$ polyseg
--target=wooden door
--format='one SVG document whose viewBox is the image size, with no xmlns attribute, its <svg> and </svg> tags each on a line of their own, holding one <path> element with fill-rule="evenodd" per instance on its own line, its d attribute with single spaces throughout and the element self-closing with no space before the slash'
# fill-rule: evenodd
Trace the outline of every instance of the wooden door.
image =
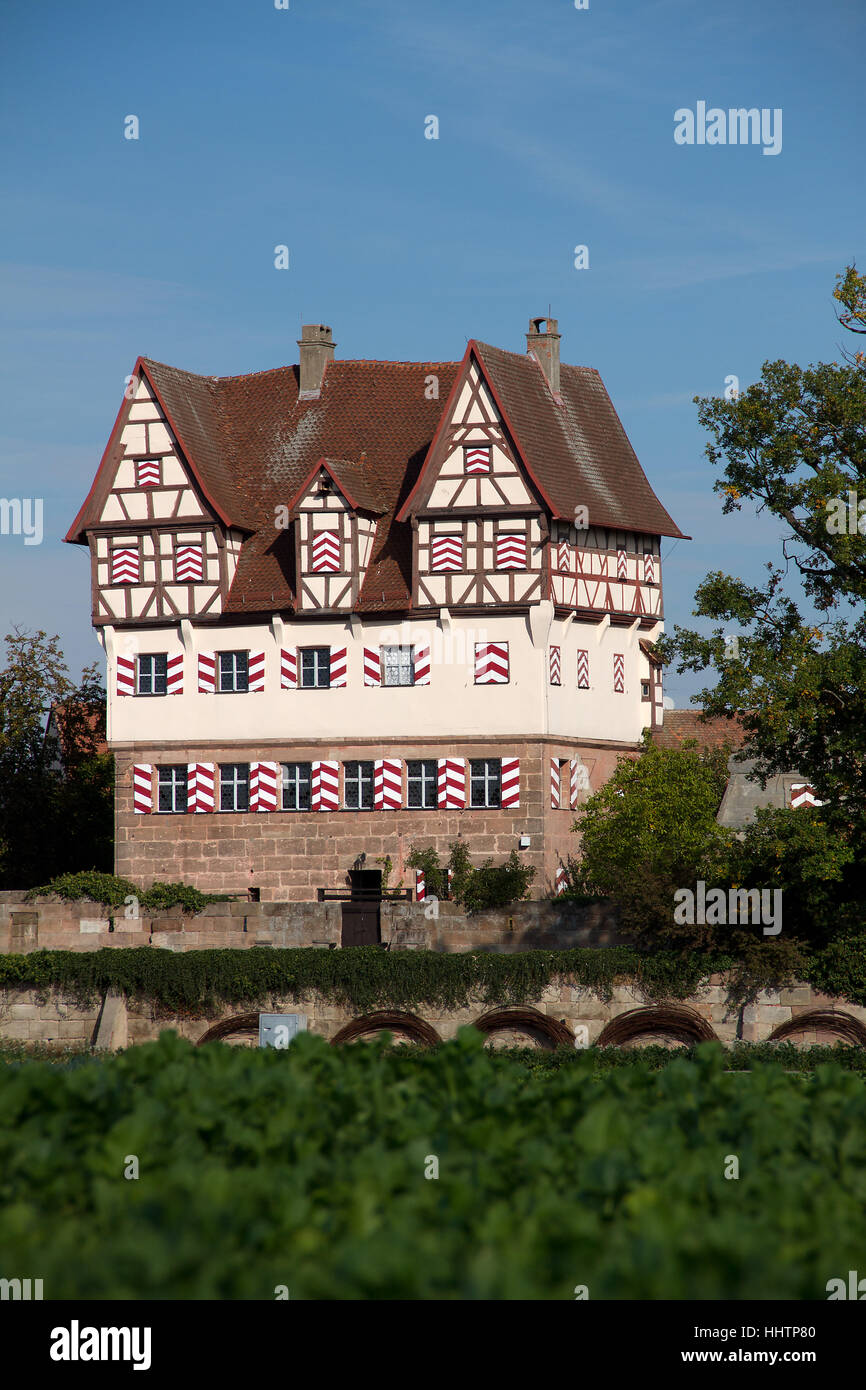
<svg viewBox="0 0 866 1390">
<path fill-rule="evenodd" d="M 366 902 L 342 902 L 342 921 L 341 944 L 347 946 L 378 944 L 380 940 L 380 912 L 378 904 Z"/>
</svg>

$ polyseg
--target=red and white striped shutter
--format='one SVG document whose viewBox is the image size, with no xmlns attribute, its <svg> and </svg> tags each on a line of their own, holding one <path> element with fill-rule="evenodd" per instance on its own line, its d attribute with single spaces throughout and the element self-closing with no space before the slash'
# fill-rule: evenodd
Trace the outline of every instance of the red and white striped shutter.
<svg viewBox="0 0 866 1390">
<path fill-rule="evenodd" d="M 214 693 L 216 688 L 216 654 L 212 652 L 199 652 L 198 657 L 198 693 Z"/>
<path fill-rule="evenodd" d="M 297 689 L 298 685 L 297 652 L 297 648 L 281 648 L 281 689 Z"/>
<path fill-rule="evenodd" d="M 571 809 L 575 809 L 578 805 L 578 795 L 581 788 L 581 775 L 578 769 L 583 766 L 579 759 L 572 759 L 570 762 L 570 787 L 569 804 Z"/>
<path fill-rule="evenodd" d="M 614 679 L 613 687 L 614 693 L 624 693 L 624 654 L 620 653 L 614 653 L 613 659 Z"/>
<path fill-rule="evenodd" d="M 627 566 L 627 554 L 625 549 L 617 549 L 617 576 L 618 580 L 626 580 L 628 575 Z"/>
<path fill-rule="evenodd" d="M 463 552 L 462 537 L 458 535 L 434 535 L 431 540 L 431 572 L 437 572 L 460 571 L 463 566 Z"/>
<path fill-rule="evenodd" d="M 381 657 L 379 648 L 364 648 L 364 685 L 371 687 L 381 686 Z"/>
<path fill-rule="evenodd" d="M 138 546 L 134 547 L 115 547 L 111 553 L 111 584 L 138 583 L 140 575 L 140 560 Z"/>
<path fill-rule="evenodd" d="M 509 683 L 509 647 L 507 643 L 475 643 L 475 684 Z"/>
<path fill-rule="evenodd" d="M 203 577 L 203 553 L 201 544 L 184 544 L 177 546 L 175 554 L 175 580 L 180 583 L 187 582 L 200 582 Z"/>
<path fill-rule="evenodd" d="M 339 763 L 335 761 L 317 761 L 312 763 L 311 794 L 311 808 L 315 811 L 336 811 L 339 807 Z"/>
<path fill-rule="evenodd" d="M 470 474 L 485 474 L 490 472 L 491 451 L 490 446 L 465 446 L 464 453 L 465 473 Z"/>
<path fill-rule="evenodd" d="M 135 813 L 147 814 L 153 812 L 153 768 L 151 764 L 135 764 L 133 768 L 133 809 Z"/>
<path fill-rule="evenodd" d="M 557 565 L 559 572 L 566 574 L 570 572 L 571 564 L 571 548 L 567 540 L 560 540 L 558 544 Z"/>
<path fill-rule="evenodd" d="M 526 569 L 526 557 L 527 547 L 526 536 L 525 532 L 501 532 L 497 534 L 496 543 L 496 566 L 498 570 L 509 569 Z"/>
<path fill-rule="evenodd" d="M 520 803 L 520 790 L 519 759 L 515 757 L 503 757 L 501 761 L 501 804 L 503 809 L 511 809 L 518 808 Z"/>
<path fill-rule="evenodd" d="M 374 763 L 374 806 L 377 810 L 401 808 L 403 799 L 402 772 L 402 764 L 400 760 L 388 759 L 380 759 Z"/>
<path fill-rule="evenodd" d="M 430 649 L 427 643 L 414 646 L 414 685 L 429 685 L 431 677 Z"/>
<path fill-rule="evenodd" d="M 248 691 L 253 692 L 265 692 L 265 652 L 248 652 Z"/>
<path fill-rule="evenodd" d="M 279 765 L 273 761 L 251 763 L 250 768 L 250 791 L 249 810 L 260 812 L 270 812 L 277 810 L 277 791 L 279 772 Z"/>
<path fill-rule="evenodd" d="M 824 803 L 816 797 L 814 789 L 810 784 L 800 783 L 792 783 L 790 790 L 790 804 L 792 809 L 808 807 L 821 807 Z"/>
<path fill-rule="evenodd" d="M 215 765 L 211 763 L 190 763 L 188 767 L 188 787 L 187 808 L 189 812 L 202 813 L 214 812 L 215 806 Z"/>
<path fill-rule="evenodd" d="M 338 649 L 330 648 L 330 688 L 341 688 L 347 685 L 347 648 Z"/>
<path fill-rule="evenodd" d="M 116 685 L 116 692 L 118 696 L 130 696 L 135 694 L 135 659 L 118 655 L 117 660 Z"/>
<path fill-rule="evenodd" d="M 438 805 L 440 809 L 464 809 L 466 804 L 466 775 L 465 758 L 440 758 L 438 762 Z"/>
<path fill-rule="evenodd" d="M 655 562 L 653 553 L 648 552 L 644 554 L 644 582 L 652 585 L 655 581 Z"/>
<path fill-rule="evenodd" d="M 550 758 L 550 804 L 552 809 L 560 809 L 561 781 L 560 763 L 558 758 Z"/>
<path fill-rule="evenodd" d="M 341 544 L 339 531 L 334 529 L 319 530 L 314 533 L 312 548 L 312 573 L 335 573 L 340 571 L 341 565 Z"/>
<path fill-rule="evenodd" d="M 549 676 L 550 684 L 558 686 L 561 685 L 561 647 L 558 645 L 552 645 L 549 650 Z"/>
<path fill-rule="evenodd" d="M 589 689 L 589 654 L 587 650 L 578 649 L 577 654 L 577 684 L 579 689 Z"/>
<path fill-rule="evenodd" d="M 138 460 L 135 464 L 135 472 L 136 484 L 137 488 L 159 486 L 161 482 L 161 464 L 159 459 L 153 460 Z"/>
<path fill-rule="evenodd" d="M 567 885 L 567 875 L 564 867 L 561 865 L 556 869 L 555 880 L 555 890 L 557 895 L 560 895 L 566 891 Z"/>
<path fill-rule="evenodd" d="M 182 652 L 167 657 L 167 694 L 172 695 L 183 695 L 184 657 Z"/>
<path fill-rule="evenodd" d="M 415 869 L 415 898 L 416 902 L 422 902 L 426 900 L 426 880 L 424 871 L 421 869 Z"/>
</svg>

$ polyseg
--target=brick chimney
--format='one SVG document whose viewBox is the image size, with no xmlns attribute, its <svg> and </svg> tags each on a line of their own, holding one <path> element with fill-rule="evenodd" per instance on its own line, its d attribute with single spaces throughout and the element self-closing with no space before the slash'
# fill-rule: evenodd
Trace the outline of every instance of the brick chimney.
<svg viewBox="0 0 866 1390">
<path fill-rule="evenodd" d="M 333 359 L 336 345 L 333 341 L 331 327 L 320 324 L 302 325 L 302 337 L 298 342 L 300 353 L 300 395 L 317 395 L 320 391 L 326 366 Z"/>
<path fill-rule="evenodd" d="M 535 356 L 545 375 L 551 390 L 557 396 L 560 392 L 560 338 L 557 319 L 538 317 L 530 320 L 527 336 L 527 353 Z M 544 333 L 540 330 L 544 324 Z"/>
</svg>

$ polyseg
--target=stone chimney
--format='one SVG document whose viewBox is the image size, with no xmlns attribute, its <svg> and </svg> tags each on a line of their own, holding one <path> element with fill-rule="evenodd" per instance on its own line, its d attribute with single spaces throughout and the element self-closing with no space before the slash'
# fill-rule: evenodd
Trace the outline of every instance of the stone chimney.
<svg viewBox="0 0 866 1390">
<path fill-rule="evenodd" d="M 534 355 L 545 374 L 551 390 L 557 396 L 560 392 L 560 338 L 557 319 L 539 317 L 531 319 L 527 336 L 527 353 Z M 544 324 L 544 333 L 540 330 Z"/>
<path fill-rule="evenodd" d="M 317 395 L 320 391 L 327 363 L 333 360 L 336 345 L 333 341 L 331 327 L 320 324 L 302 325 L 302 337 L 298 342 L 300 353 L 300 395 Z"/>
</svg>

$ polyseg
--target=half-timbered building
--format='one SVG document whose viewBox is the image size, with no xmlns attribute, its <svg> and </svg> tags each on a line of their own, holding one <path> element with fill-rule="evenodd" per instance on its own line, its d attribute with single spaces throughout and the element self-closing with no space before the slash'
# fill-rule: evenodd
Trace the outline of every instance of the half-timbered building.
<svg viewBox="0 0 866 1390">
<path fill-rule="evenodd" d="M 314 898 L 317 888 L 339 886 L 359 853 L 369 866 L 390 856 L 398 882 L 411 845 L 447 848 L 460 835 L 475 859 L 503 859 L 513 847 L 536 869 L 535 894 L 553 891 L 560 861 L 574 850 L 573 811 L 662 718 L 662 672 L 653 650 L 663 620 L 661 541 L 682 534 L 654 494 L 596 370 L 562 364 L 556 320 L 533 319 L 524 356 L 471 340 L 460 362 L 340 361 L 327 325 L 304 326 L 298 365 L 236 377 L 202 377 L 144 358 L 137 361 L 91 490 L 66 539 L 90 549 L 93 621 L 107 657 L 109 744 L 116 757 L 116 871 L 139 882 L 182 878 L 207 891 L 257 890 L 263 900 Z"/>
</svg>

